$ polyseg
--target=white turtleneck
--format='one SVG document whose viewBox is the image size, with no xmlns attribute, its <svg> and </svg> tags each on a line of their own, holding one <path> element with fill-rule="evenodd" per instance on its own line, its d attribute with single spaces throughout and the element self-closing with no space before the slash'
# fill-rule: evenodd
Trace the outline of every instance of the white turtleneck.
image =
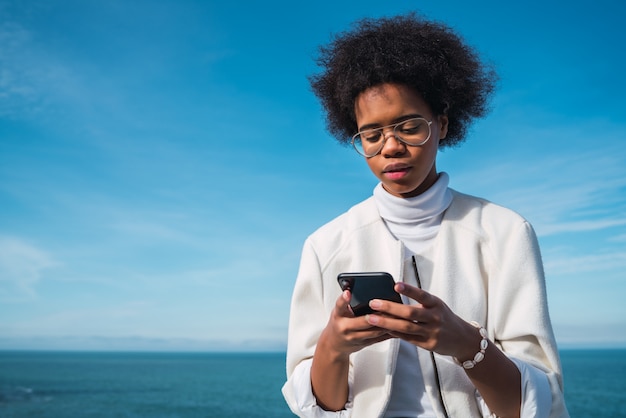
<svg viewBox="0 0 626 418">
<path fill-rule="evenodd" d="M 375 188 L 373 194 L 381 217 L 385 222 L 391 233 L 406 246 L 414 254 L 420 254 L 424 249 L 428 248 L 437 234 L 444 212 L 449 206 L 452 201 L 452 192 L 448 189 L 449 177 L 446 172 L 441 172 L 437 180 L 430 188 L 420 195 L 409 198 L 403 198 L 395 196 L 386 191 L 380 182 Z"/>
<path fill-rule="evenodd" d="M 402 242 L 408 250 L 405 254 L 405 280 L 415 285 L 410 267 L 412 255 L 421 253 L 431 246 L 437 234 L 444 213 L 452 201 L 452 193 L 448 188 L 449 178 L 446 173 L 442 172 L 435 183 L 425 192 L 415 197 L 409 198 L 402 198 L 392 195 L 386 191 L 380 183 L 375 187 L 373 194 L 381 217 L 394 237 Z M 398 417 L 402 416 L 423 417 L 435 417 L 431 402 L 426 393 L 422 376 L 416 347 L 402 339 L 400 345 L 390 400 L 384 417 Z M 407 299 L 403 297 L 405 303 L 411 303 Z"/>
</svg>

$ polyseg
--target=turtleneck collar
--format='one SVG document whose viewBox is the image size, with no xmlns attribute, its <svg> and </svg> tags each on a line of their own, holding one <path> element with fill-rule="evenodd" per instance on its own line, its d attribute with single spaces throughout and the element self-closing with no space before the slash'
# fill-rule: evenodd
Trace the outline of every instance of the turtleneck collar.
<svg viewBox="0 0 626 418">
<path fill-rule="evenodd" d="M 448 187 L 449 177 L 446 172 L 441 172 L 437 180 L 430 188 L 420 195 L 409 198 L 403 198 L 395 196 L 386 191 L 380 182 L 374 189 L 373 195 L 381 217 L 385 222 L 393 235 L 400 240 L 412 251 L 417 253 L 427 245 L 437 234 L 444 212 L 449 206 L 452 200 L 452 194 Z"/>
</svg>

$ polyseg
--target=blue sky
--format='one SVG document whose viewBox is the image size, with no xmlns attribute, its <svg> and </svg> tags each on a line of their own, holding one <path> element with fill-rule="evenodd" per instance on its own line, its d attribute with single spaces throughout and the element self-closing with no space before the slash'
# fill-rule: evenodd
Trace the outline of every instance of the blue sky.
<svg viewBox="0 0 626 418">
<path fill-rule="evenodd" d="M 371 194 L 375 180 L 358 154 L 337 144 L 326 132 L 320 107 L 308 87 L 307 76 L 315 72 L 315 49 L 356 19 L 415 10 L 453 26 L 496 67 L 501 77 L 489 116 L 475 124 L 465 145 L 440 153 L 438 168 L 451 174 L 451 187 L 509 206 L 533 222 L 542 246 L 551 313 L 557 339 L 562 347 L 626 346 L 626 96 L 623 19 L 626 10 L 620 1 L 550 2 L 439 2 L 321 1 L 299 4 L 283 1 L 6 1 L 0 0 L 0 349 L 211 350 L 280 350 L 285 349 L 289 302 L 304 239 L 313 230 Z"/>
</svg>

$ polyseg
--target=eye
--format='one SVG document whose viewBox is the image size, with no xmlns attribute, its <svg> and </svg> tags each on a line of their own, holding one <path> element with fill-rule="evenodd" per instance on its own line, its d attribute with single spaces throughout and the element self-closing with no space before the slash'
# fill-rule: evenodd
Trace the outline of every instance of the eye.
<svg viewBox="0 0 626 418">
<path fill-rule="evenodd" d="M 402 134 L 409 135 L 415 135 L 420 133 L 424 131 L 426 124 L 424 120 L 418 119 L 414 119 L 412 120 L 408 120 L 397 126 L 397 130 Z"/>
<path fill-rule="evenodd" d="M 367 130 L 360 133 L 360 137 L 362 141 L 370 142 L 374 143 L 379 141 L 381 137 L 381 131 L 377 129 L 373 129 L 371 130 Z"/>
</svg>

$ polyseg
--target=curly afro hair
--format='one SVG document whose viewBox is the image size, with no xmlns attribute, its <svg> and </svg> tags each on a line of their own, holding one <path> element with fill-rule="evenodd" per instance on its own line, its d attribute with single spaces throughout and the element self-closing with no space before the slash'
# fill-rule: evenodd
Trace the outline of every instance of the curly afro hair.
<svg viewBox="0 0 626 418">
<path fill-rule="evenodd" d="M 449 121 L 447 136 L 440 141 L 440 148 L 454 146 L 464 141 L 468 127 L 473 120 L 487 113 L 487 104 L 497 81 L 497 75 L 493 69 L 481 63 L 476 52 L 470 47 L 450 28 L 440 23 L 428 21 L 413 13 L 403 16 L 374 19 L 364 19 L 356 22 L 352 30 L 336 35 L 329 45 L 320 47 L 317 63 L 324 71 L 309 78 L 313 92 L 320 100 L 325 110 L 328 131 L 340 142 L 347 144 L 357 128 L 354 106 L 357 96 L 368 88 L 385 83 L 394 83 L 406 85 L 420 94 L 435 114 L 447 114 Z"/>
</svg>

